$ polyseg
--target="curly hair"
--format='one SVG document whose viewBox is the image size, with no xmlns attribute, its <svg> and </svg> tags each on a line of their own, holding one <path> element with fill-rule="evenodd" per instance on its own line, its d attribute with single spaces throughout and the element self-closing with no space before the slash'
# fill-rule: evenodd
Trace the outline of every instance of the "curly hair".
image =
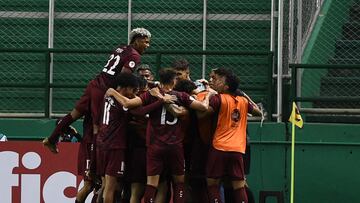
<svg viewBox="0 0 360 203">
<path fill-rule="evenodd" d="M 146 38 L 151 38 L 151 34 L 147 29 L 143 28 L 136 28 L 132 30 L 129 35 L 130 43 L 130 44 L 134 42 L 135 40 L 139 38 L 143 38 L 148 37 Z"/>
</svg>

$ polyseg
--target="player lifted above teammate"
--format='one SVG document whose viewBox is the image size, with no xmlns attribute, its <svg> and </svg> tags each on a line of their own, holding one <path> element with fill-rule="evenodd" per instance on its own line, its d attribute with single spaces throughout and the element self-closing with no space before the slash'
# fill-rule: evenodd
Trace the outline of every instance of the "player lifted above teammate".
<svg viewBox="0 0 360 203">
<path fill-rule="evenodd" d="M 108 88 L 116 86 L 116 77 L 121 72 L 134 72 L 136 66 L 140 63 L 141 55 L 150 44 L 151 35 L 149 31 L 143 28 L 135 28 L 130 33 L 130 45 L 121 45 L 115 48 L 102 70 L 94 79 L 89 82 L 82 96 L 77 102 L 75 108 L 70 113 L 63 117 L 49 137 L 43 140 L 43 145 L 49 149 L 52 153 L 58 153 L 57 143 L 60 135 L 68 126 L 76 120 L 84 116 L 84 136 L 79 149 L 79 166 L 79 175 L 83 175 L 85 180 L 84 186 L 77 195 L 76 201 L 80 202 L 84 202 L 93 185 L 92 180 L 88 180 L 85 174 L 92 174 L 87 172 L 92 169 L 90 172 L 94 172 L 94 150 L 96 147 L 94 141 L 94 136 L 98 131 L 98 127 L 100 123 L 100 110 L 104 95 Z"/>
<path fill-rule="evenodd" d="M 105 92 L 107 89 L 114 86 L 116 76 L 121 72 L 134 72 L 136 66 L 140 63 L 141 55 L 150 45 L 150 41 L 151 35 L 149 31 L 143 28 L 135 28 L 130 33 L 130 45 L 118 46 L 111 54 L 101 73 L 97 75 L 95 79 L 91 80 L 86 89 L 83 95 L 77 103 L 74 109 L 62 119 L 54 130 L 50 137 L 44 139 L 43 143 L 51 152 L 55 153 L 59 152 L 56 146 L 60 133 L 65 129 L 73 122 L 89 112 L 92 118 L 94 135 L 98 132 L 99 118 L 99 111 L 101 102 Z"/>
</svg>

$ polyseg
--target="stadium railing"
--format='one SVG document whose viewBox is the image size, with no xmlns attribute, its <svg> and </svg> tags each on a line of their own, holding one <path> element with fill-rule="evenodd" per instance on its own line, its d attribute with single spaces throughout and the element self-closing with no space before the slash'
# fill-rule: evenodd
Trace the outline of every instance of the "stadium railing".
<svg viewBox="0 0 360 203">
<path fill-rule="evenodd" d="M 305 64 L 289 64 L 292 71 L 291 78 L 291 100 L 300 103 L 300 111 L 304 113 L 308 113 L 309 116 L 317 116 L 322 119 L 310 119 L 313 121 L 336 122 L 353 122 L 359 117 L 360 113 L 360 65 L 339 65 Z M 330 118 L 324 119 L 327 115 Z"/>
<path fill-rule="evenodd" d="M 35 83 L 23 81 L 17 83 L 16 81 L 8 82 L 5 77 L 0 83 L 1 87 L 6 88 L 38 88 L 44 90 L 43 102 L 39 105 L 43 105 L 43 111 L 33 113 L 13 112 L 0 112 L 2 117 L 27 117 L 50 118 L 60 116 L 52 112 L 51 100 L 53 95 L 51 95 L 51 89 L 58 88 L 84 88 L 85 84 L 84 81 L 91 79 L 91 78 L 84 79 L 81 84 L 76 82 L 63 80 L 60 82 L 51 82 L 51 75 L 50 70 L 53 54 L 58 54 L 62 53 L 71 54 L 106 54 L 110 53 L 110 50 L 98 49 L 91 50 L 87 49 L 67 49 L 45 48 L 28 49 L 8 48 L 1 48 L 0 53 L 31 53 L 44 54 L 45 59 L 43 65 L 44 74 L 36 75 L 42 79 Z M 249 56 L 264 57 L 265 69 L 260 77 L 256 78 L 260 73 L 251 73 L 253 74 L 250 78 L 253 82 L 245 81 L 241 87 L 244 92 L 260 91 L 263 95 L 253 100 L 267 104 L 265 106 L 267 113 L 267 119 L 271 120 L 273 109 L 274 98 L 272 98 L 274 91 L 274 86 L 272 77 L 273 59 L 273 52 L 249 51 L 188 51 L 166 50 L 148 50 L 144 57 L 151 56 L 156 59 L 154 64 L 156 68 L 156 73 L 164 64 L 164 56 L 177 55 L 189 55 L 198 57 L 209 56 L 230 56 L 239 58 Z M 251 61 L 256 61 L 256 58 L 251 58 Z M 237 68 L 249 68 L 245 66 Z"/>
</svg>

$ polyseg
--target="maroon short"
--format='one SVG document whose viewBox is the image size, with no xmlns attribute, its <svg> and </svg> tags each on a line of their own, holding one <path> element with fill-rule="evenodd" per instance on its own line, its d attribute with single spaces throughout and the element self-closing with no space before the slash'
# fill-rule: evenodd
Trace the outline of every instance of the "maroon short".
<svg viewBox="0 0 360 203">
<path fill-rule="evenodd" d="M 87 112 L 91 112 L 92 119 L 94 124 L 99 124 L 101 111 L 101 107 L 106 90 L 102 88 L 99 87 L 96 80 L 91 80 L 88 84 L 84 92 L 84 93 L 77 102 L 75 108 L 77 110 L 83 114 Z"/>
<path fill-rule="evenodd" d="M 80 145 L 78 153 L 78 175 L 79 175 L 83 176 L 85 180 L 89 180 L 88 179 L 86 175 L 86 171 L 89 171 L 90 169 L 90 161 L 92 150 L 92 145 L 91 143 L 81 142 Z"/>
<path fill-rule="evenodd" d="M 128 178 L 130 182 L 141 183 L 146 183 L 147 179 L 146 174 L 146 148 L 144 147 L 139 147 L 137 148 L 133 148 L 130 154 L 129 159 L 129 167 L 127 171 L 128 171 Z"/>
<path fill-rule="evenodd" d="M 101 148 L 99 154 L 100 156 L 100 160 L 97 160 L 100 162 L 98 171 L 101 176 L 107 175 L 115 177 L 123 177 L 125 172 L 125 151 L 126 150 L 122 149 L 101 150 Z"/>
<path fill-rule="evenodd" d="M 147 151 L 147 175 L 150 176 L 159 175 L 163 173 L 163 171 L 169 170 L 172 175 L 184 175 L 185 170 L 184 155 L 183 147 L 179 144 L 170 145 L 162 144 L 153 144 L 148 146 Z"/>
<path fill-rule="evenodd" d="M 243 154 L 239 152 L 230 152 L 222 151 L 215 149 L 212 146 L 209 151 L 207 164 L 206 169 L 206 173 L 208 178 L 215 178 L 215 179 L 227 176 L 232 180 L 244 180 L 244 173 Z"/>
</svg>

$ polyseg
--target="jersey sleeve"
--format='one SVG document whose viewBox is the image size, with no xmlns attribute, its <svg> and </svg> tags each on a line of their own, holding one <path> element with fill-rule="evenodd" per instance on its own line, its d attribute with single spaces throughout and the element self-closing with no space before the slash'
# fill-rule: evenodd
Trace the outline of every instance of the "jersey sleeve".
<svg viewBox="0 0 360 203">
<path fill-rule="evenodd" d="M 130 55 L 125 59 L 123 67 L 124 68 L 131 70 L 131 72 L 133 72 L 134 73 L 137 66 L 140 64 L 141 60 L 140 55 L 135 54 L 131 54 L 133 55 Z"/>
<path fill-rule="evenodd" d="M 191 96 L 188 94 L 184 92 L 180 92 L 178 96 L 177 96 L 181 103 L 181 105 L 186 106 L 184 107 L 189 107 L 191 104 L 195 99 Z"/>
<path fill-rule="evenodd" d="M 212 95 L 214 96 L 210 97 L 209 106 L 211 106 L 215 112 L 218 112 L 221 104 L 220 95 L 218 94 L 216 95 Z"/>
<path fill-rule="evenodd" d="M 151 103 L 151 96 L 149 92 L 148 91 L 143 93 L 139 96 L 142 101 L 142 105 L 145 106 Z"/>
</svg>

